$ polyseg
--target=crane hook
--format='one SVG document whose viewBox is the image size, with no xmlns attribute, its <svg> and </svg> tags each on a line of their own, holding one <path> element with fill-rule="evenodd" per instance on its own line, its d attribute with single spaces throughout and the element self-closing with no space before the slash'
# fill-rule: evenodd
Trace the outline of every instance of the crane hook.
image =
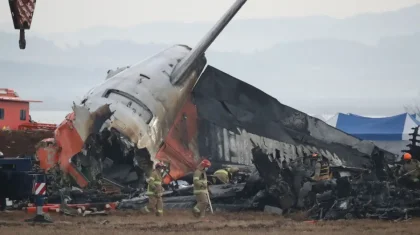
<svg viewBox="0 0 420 235">
<path fill-rule="evenodd" d="M 25 33 L 23 26 L 20 30 L 19 44 L 19 48 L 23 50 L 26 48 L 26 44 Z"/>
</svg>

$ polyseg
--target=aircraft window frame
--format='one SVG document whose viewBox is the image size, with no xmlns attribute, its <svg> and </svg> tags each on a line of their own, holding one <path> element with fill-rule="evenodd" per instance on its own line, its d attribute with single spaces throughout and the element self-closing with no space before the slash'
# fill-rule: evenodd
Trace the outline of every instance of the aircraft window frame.
<svg viewBox="0 0 420 235">
<path fill-rule="evenodd" d="M 147 112 L 150 114 L 150 118 L 147 120 L 145 120 L 146 124 L 149 124 L 153 118 L 154 116 L 153 112 L 142 102 L 140 100 L 128 93 L 117 89 L 107 89 L 101 97 L 108 98 L 110 94 L 116 94 L 121 96 L 127 99 L 131 102 L 135 103 L 141 107 Z"/>
</svg>

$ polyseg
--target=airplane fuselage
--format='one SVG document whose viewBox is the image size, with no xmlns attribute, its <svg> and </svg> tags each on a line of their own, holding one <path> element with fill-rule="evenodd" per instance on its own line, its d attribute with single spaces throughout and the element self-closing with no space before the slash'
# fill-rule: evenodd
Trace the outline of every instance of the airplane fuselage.
<svg viewBox="0 0 420 235">
<path fill-rule="evenodd" d="M 171 83 L 170 78 L 174 69 L 183 58 L 187 55 L 190 50 L 187 46 L 179 45 L 175 45 L 139 63 L 124 69 L 109 77 L 101 84 L 89 91 L 84 97 L 81 105 L 93 111 L 106 104 L 110 104 L 110 109 L 113 114 L 110 120 L 105 123 L 103 127 L 116 129 L 121 135 L 126 137 L 139 148 L 147 148 L 153 157 L 164 139 L 176 116 L 198 79 L 206 64 L 206 60 L 204 55 L 200 60 L 187 74 L 183 83 L 175 85 Z M 76 110 L 75 115 L 77 120 L 78 114 Z M 83 134 L 83 129 L 78 132 Z"/>
</svg>

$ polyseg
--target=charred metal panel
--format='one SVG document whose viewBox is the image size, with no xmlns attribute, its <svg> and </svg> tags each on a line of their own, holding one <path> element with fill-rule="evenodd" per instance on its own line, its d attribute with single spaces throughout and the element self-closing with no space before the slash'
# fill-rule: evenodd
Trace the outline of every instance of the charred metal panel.
<svg viewBox="0 0 420 235">
<path fill-rule="evenodd" d="M 414 158 L 420 160 L 420 134 L 419 130 L 420 126 L 419 127 L 413 128 L 413 133 L 410 134 L 411 138 L 409 139 L 410 143 L 407 145 L 408 149 L 409 150 L 405 150 L 402 152 L 407 152 L 411 154 L 413 157 Z"/>
<path fill-rule="evenodd" d="M 178 114 L 164 141 L 164 143 L 159 150 L 156 156 L 156 158 L 162 161 L 169 162 L 171 166 L 170 169 L 170 178 L 169 176 L 164 179 L 166 184 L 173 179 L 171 177 L 177 179 L 185 175 L 186 173 L 191 172 L 195 169 L 196 165 L 200 160 L 200 156 L 198 152 L 197 141 L 197 114 L 195 105 L 191 101 L 191 97 L 188 97 L 187 101 Z"/>
<path fill-rule="evenodd" d="M 275 99 L 256 88 L 229 75 L 209 65 L 200 78 L 193 91 L 194 102 L 197 107 L 199 126 L 198 134 L 200 154 L 210 156 L 213 161 L 240 163 L 247 165 L 251 163 L 251 139 L 262 148 L 270 153 L 277 154 L 277 158 L 288 161 L 315 151 L 322 153 L 330 159 L 333 165 L 345 165 L 351 167 L 364 167 L 372 165 L 370 157 L 376 145 L 367 141 L 363 141 L 334 128 L 319 120 L 299 111 L 282 104 Z M 393 159 L 393 154 L 385 152 L 386 158 Z"/>
<path fill-rule="evenodd" d="M 165 137 L 172 125 L 178 112 L 189 95 L 186 91 L 191 90 L 204 66 L 205 66 L 206 60 L 203 56 L 196 61 L 196 67 L 191 68 L 189 75 L 189 82 L 178 86 L 173 86 L 170 81 L 170 74 L 174 71 L 174 67 L 189 53 L 190 49 L 180 45 L 176 45 L 165 50 L 139 63 L 117 72 L 112 76 L 107 78 L 103 83 L 89 91 L 84 98 L 84 102 L 79 106 L 76 107 L 78 112 L 75 111 L 76 122 L 85 123 L 84 118 L 81 118 L 82 113 L 97 109 L 100 105 L 109 104 L 113 114 L 110 121 L 107 125 L 108 128 L 113 128 L 120 132 L 139 148 L 147 147 L 153 157 L 156 155 L 159 146 L 163 141 Z M 84 128 L 77 128 L 80 134 Z M 82 139 L 86 139 L 86 135 Z"/>
<path fill-rule="evenodd" d="M 194 86 L 205 67 L 207 62 L 205 55 L 207 49 L 232 19 L 247 0 L 237 0 L 206 35 L 201 39 L 197 46 L 193 48 L 183 45 L 175 45 L 161 52 L 134 65 L 108 72 L 104 82 L 93 88 L 84 96 L 81 103 L 73 106 L 73 119 L 68 119 L 61 124 L 55 135 L 58 147 L 65 150 L 59 153 L 59 159 L 70 160 L 77 154 L 79 158 L 88 158 L 86 150 L 95 146 L 97 150 L 95 154 L 96 159 L 110 158 L 109 151 L 100 150 L 105 146 L 109 146 L 116 142 L 118 146 L 114 148 L 120 154 L 113 154 L 114 157 L 126 158 L 131 160 L 139 178 L 149 173 L 157 159 L 166 159 L 173 160 L 170 174 L 180 178 L 194 168 L 198 157 L 196 141 L 196 109 L 189 100 Z M 73 149 L 74 141 L 62 142 L 59 129 L 64 126 L 66 131 L 75 129 L 76 145 Z M 109 111 L 105 115 L 101 115 L 103 110 Z M 111 137 L 118 140 L 106 141 Z M 187 116 L 191 116 L 190 122 Z M 106 121 L 101 117 L 107 117 Z M 187 106 L 192 104 L 192 108 Z M 68 162 L 65 167 L 69 166 Z"/>
</svg>

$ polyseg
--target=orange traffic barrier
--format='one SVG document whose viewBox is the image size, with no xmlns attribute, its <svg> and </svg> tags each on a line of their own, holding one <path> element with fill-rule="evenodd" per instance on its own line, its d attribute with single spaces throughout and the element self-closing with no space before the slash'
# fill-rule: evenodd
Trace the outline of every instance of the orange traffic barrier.
<svg viewBox="0 0 420 235">
<path fill-rule="evenodd" d="M 95 208 L 99 206 L 103 206 L 107 209 L 115 210 L 117 206 L 118 203 L 113 202 L 115 203 L 96 203 L 76 204 L 69 204 L 65 205 L 71 208 L 72 208 L 85 210 L 91 208 Z M 53 212 L 59 212 L 60 204 L 45 204 L 42 208 L 42 209 L 44 213 Z M 28 213 L 36 213 L 36 207 L 34 206 L 29 206 L 23 209 Z"/>
<path fill-rule="evenodd" d="M 43 212 L 46 213 L 50 212 L 54 212 L 60 207 L 58 206 L 43 206 L 42 209 Z M 25 211 L 28 213 L 36 213 L 36 207 L 27 207 L 26 206 Z"/>
</svg>

